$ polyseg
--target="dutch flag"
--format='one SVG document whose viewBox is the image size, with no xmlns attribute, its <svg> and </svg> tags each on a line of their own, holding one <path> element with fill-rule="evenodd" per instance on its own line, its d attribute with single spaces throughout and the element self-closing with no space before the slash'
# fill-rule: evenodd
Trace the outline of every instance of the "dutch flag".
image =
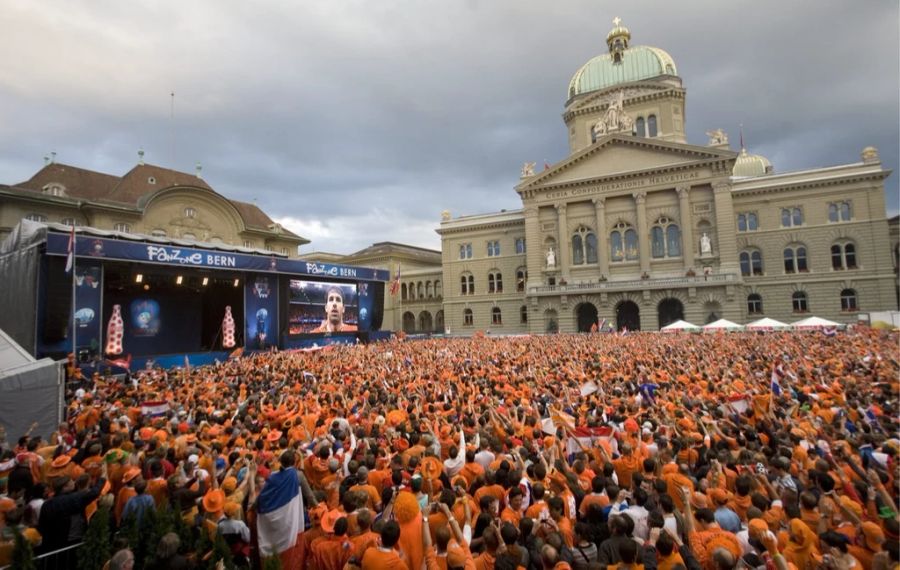
<svg viewBox="0 0 900 570">
<path fill-rule="evenodd" d="M 263 556 L 277 555 L 290 549 L 296 545 L 298 534 L 303 531 L 303 503 L 297 471 L 292 467 L 272 474 L 265 483 L 258 498 L 257 509 L 258 514 L 257 521 L 258 539 L 260 551 Z"/>
<path fill-rule="evenodd" d="M 779 397 L 782 393 L 782 389 L 780 385 L 779 381 L 783 375 L 783 370 L 780 364 L 773 368 L 771 379 L 771 391 L 774 396 Z"/>
</svg>

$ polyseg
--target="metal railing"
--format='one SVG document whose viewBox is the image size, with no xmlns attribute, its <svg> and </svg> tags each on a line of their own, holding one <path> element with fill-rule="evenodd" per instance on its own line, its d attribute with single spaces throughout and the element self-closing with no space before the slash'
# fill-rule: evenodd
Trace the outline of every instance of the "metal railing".
<svg viewBox="0 0 900 570">
<path fill-rule="evenodd" d="M 737 275 L 729 273 L 704 276 L 700 275 L 691 277 L 672 277 L 606 281 L 539 286 L 529 288 L 529 294 L 541 294 L 551 293 L 556 294 L 570 292 L 592 292 L 663 288 L 693 286 L 700 286 L 738 281 Z"/>
<path fill-rule="evenodd" d="M 80 542 L 60 549 L 35 556 L 35 566 L 37 570 L 69 570 L 77 567 L 77 553 L 84 543 Z M 0 567 L 0 570 L 13 570 L 12 565 Z"/>
</svg>

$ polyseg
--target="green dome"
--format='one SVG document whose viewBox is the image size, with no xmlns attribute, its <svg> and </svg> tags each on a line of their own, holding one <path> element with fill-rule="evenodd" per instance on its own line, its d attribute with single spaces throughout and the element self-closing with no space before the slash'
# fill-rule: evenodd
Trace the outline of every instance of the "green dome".
<svg viewBox="0 0 900 570">
<path fill-rule="evenodd" d="M 603 54 L 593 58 L 580 68 L 574 75 L 569 85 L 568 95 L 569 99 L 581 94 L 603 89 L 619 84 L 643 80 L 665 75 L 677 75 L 677 70 L 673 58 L 664 50 L 648 46 L 634 46 L 621 50 L 620 61 L 616 64 L 611 53 Z"/>
</svg>

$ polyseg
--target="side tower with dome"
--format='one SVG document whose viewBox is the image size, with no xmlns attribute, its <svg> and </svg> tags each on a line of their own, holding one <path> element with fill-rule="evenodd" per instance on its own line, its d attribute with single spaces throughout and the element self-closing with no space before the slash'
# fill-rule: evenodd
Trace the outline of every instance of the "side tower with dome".
<svg viewBox="0 0 900 570">
<path fill-rule="evenodd" d="M 562 118 L 568 133 L 569 153 L 564 159 L 537 172 L 527 160 L 515 187 L 522 209 L 456 217 L 444 214 L 438 232 L 442 239 L 443 310 L 446 327 L 456 334 L 470 334 L 480 330 L 503 333 L 585 332 L 600 324 L 619 329 L 656 330 L 680 318 L 701 325 L 723 317 L 743 324 L 767 316 L 787 323 L 812 315 L 850 324 L 863 312 L 897 309 L 896 278 L 885 211 L 884 180 L 891 173 L 882 167 L 876 148 L 865 148 L 856 163 L 778 173 L 767 158 L 745 147 L 733 150 L 723 129 L 708 130 L 706 142 L 687 141 L 685 91 L 674 58 L 661 48 L 632 44 L 631 32 L 618 17 L 606 37 L 606 50 L 579 67 L 568 84 Z M 414 323 L 415 313 L 402 318 Z M 693 96 L 714 97 L 712 92 Z"/>
</svg>

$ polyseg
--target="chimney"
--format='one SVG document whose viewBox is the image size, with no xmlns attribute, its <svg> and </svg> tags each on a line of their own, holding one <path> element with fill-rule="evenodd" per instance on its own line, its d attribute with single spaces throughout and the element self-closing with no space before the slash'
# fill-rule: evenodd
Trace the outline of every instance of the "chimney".
<svg viewBox="0 0 900 570">
<path fill-rule="evenodd" d="M 51 153 L 51 158 L 50 162 L 51 164 L 55 164 L 56 153 L 57 152 L 53 151 Z"/>
<path fill-rule="evenodd" d="M 142 148 L 138 150 L 138 165 L 144 165 L 144 151 Z"/>
<path fill-rule="evenodd" d="M 196 175 L 197 179 L 202 179 L 202 173 L 201 175 L 202 170 L 202 166 L 200 162 L 197 162 L 195 167 Z"/>
<path fill-rule="evenodd" d="M 50 159 L 49 155 L 45 155 L 43 158 L 44 162 L 45 167 L 46 166 L 50 164 Z"/>
</svg>

